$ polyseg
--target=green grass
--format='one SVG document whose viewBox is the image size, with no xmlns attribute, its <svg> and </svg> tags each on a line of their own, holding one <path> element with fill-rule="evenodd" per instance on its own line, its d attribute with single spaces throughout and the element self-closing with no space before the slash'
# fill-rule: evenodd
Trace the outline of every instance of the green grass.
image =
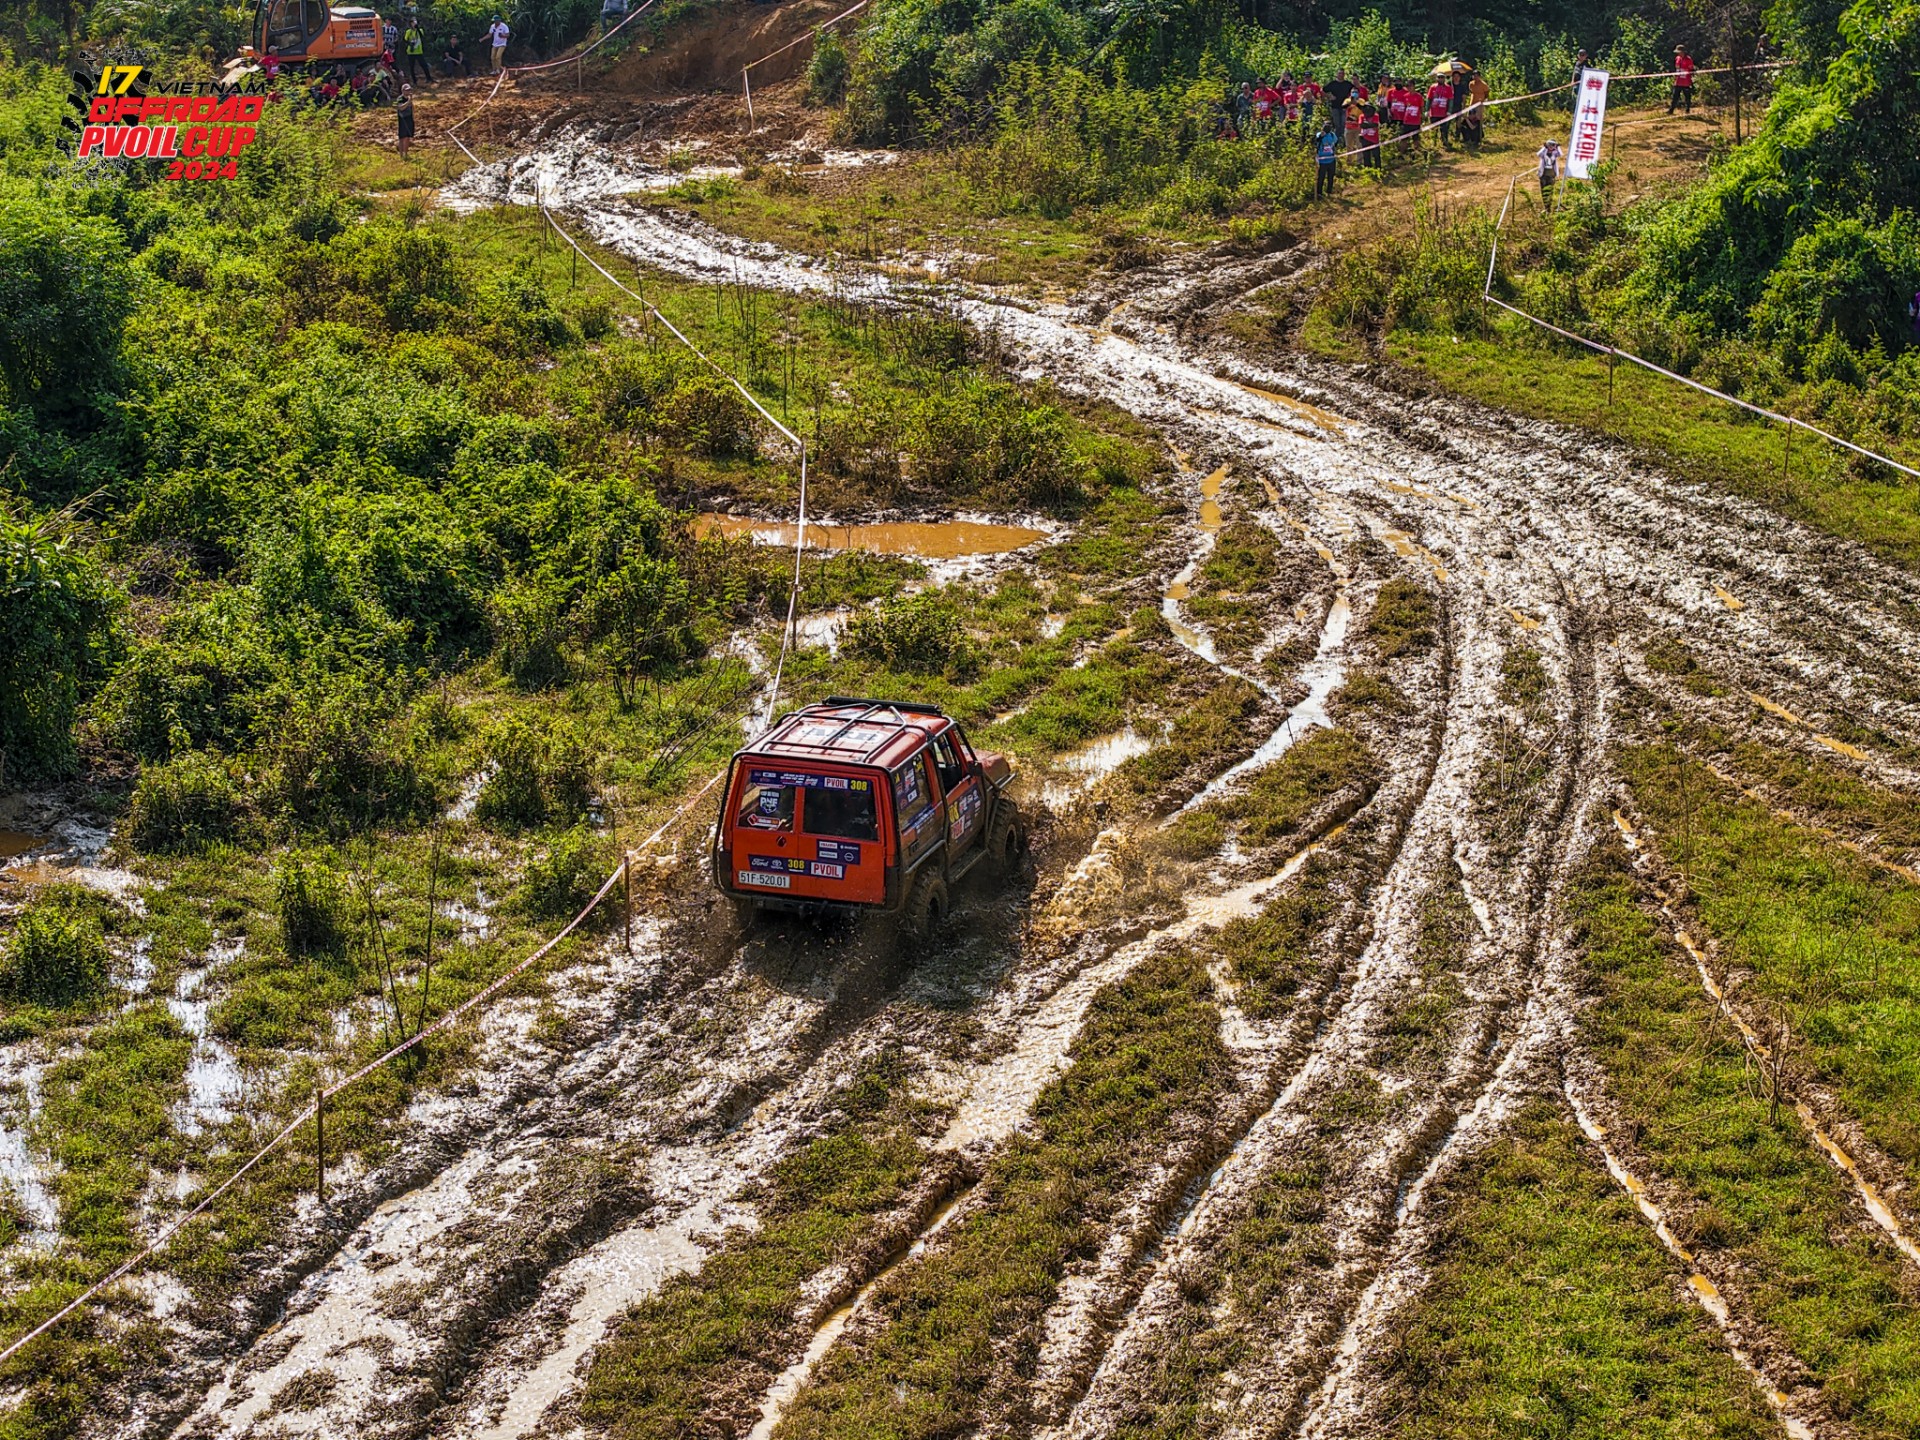
<svg viewBox="0 0 1920 1440">
<path fill-rule="evenodd" d="M 1779 1434 L 1768 1407 L 1722 1345 L 1708 1317 L 1679 1293 L 1673 1264 L 1628 1197 L 1619 1191 L 1567 1114 L 1543 1098 L 1516 1115 L 1506 1136 L 1478 1156 L 1447 1189 L 1444 1226 L 1430 1248 L 1432 1281 L 1396 1326 L 1388 1363 L 1399 1414 L 1394 1433 L 1410 1440 L 1613 1440 L 1750 1440 Z"/>
<path fill-rule="evenodd" d="M 1175 1137 L 1205 1126 L 1232 1076 L 1205 970 L 1191 955 L 1155 959 L 1097 995 L 1064 1074 L 1040 1095 L 1030 1124 L 988 1168 L 964 1216 L 951 1224 L 947 1238 L 882 1281 L 871 1300 L 873 1329 L 829 1352 L 782 1422 L 780 1436 L 899 1437 L 949 1435 L 1020 1411 L 1040 1323 L 1069 1261 L 1094 1254 L 1127 1197 L 1167 1155 Z"/>
<path fill-rule="evenodd" d="M 1381 586 L 1374 607 L 1363 629 L 1364 636 L 1382 660 L 1421 653 L 1430 648 L 1436 639 L 1437 612 L 1433 599 L 1421 585 L 1405 577 L 1394 577 Z"/>
<path fill-rule="evenodd" d="M 1582 1031 L 1603 1065 L 1635 1146 L 1687 1200 L 1672 1216 L 1681 1241 L 1740 1278 L 1746 1309 L 1806 1366 L 1830 1411 L 1865 1436 L 1912 1436 L 1920 1426 L 1920 1316 L 1909 1275 L 1893 1244 L 1866 1223 L 1846 1179 L 1818 1152 L 1789 1109 L 1774 1123 L 1738 1037 L 1717 1014 L 1685 957 L 1664 941 L 1637 901 L 1633 880 L 1618 842 L 1610 839 L 1576 888 L 1572 911 L 1587 952 L 1597 998 L 1583 1020 Z"/>
<path fill-rule="evenodd" d="M 1174 853 L 1190 859 L 1204 858 L 1218 850 L 1231 830 L 1243 849 L 1256 849 L 1297 837 L 1304 822 L 1342 792 L 1348 792 L 1354 809 L 1370 795 L 1380 779 L 1380 765 L 1364 741 L 1342 728 L 1311 731 L 1273 763 L 1255 772 L 1245 785 L 1186 813 L 1163 833 L 1162 843 Z"/>
<path fill-rule="evenodd" d="M 1272 1019 L 1284 1013 L 1299 990 L 1318 969 L 1313 944 L 1342 908 L 1350 866 L 1342 859 L 1316 854 L 1304 864 L 1290 889 L 1266 905 L 1257 916 L 1233 919 L 1221 929 L 1213 945 L 1228 962 L 1229 972 L 1237 987 L 1237 1002 L 1245 1013 L 1257 1019 Z"/>
<path fill-rule="evenodd" d="M 1750 967 L 1754 977 L 1741 987 L 1743 1003 L 1766 1014 L 1785 1014 L 1794 1035 L 1792 1060 L 1820 1075 L 1875 1143 L 1920 1177 L 1920 890 L 1744 799 L 1695 764 L 1682 768 L 1679 752 L 1661 745 L 1628 749 L 1622 760 L 1634 798 L 1664 854 L 1684 870 L 1705 928 L 1717 938 L 1728 968 Z"/>
<path fill-rule="evenodd" d="M 594 1359 L 582 1403 L 583 1416 L 596 1430 L 629 1440 L 690 1435 L 726 1407 L 737 1413 L 757 1399 L 806 1335 L 796 1323 L 805 1283 L 835 1263 L 849 1264 L 862 1276 L 886 1258 L 873 1250 L 877 1218 L 900 1205 L 929 1158 L 913 1135 L 900 1057 L 884 1057 L 844 1091 L 839 1100 L 848 1122 L 775 1165 L 761 1182 L 756 1228 L 735 1230 L 696 1272 L 675 1277 L 628 1313 Z"/>
<path fill-rule="evenodd" d="M 1523 321 L 1503 316 L 1492 321 L 1493 334 L 1485 338 L 1428 331 L 1396 331 L 1385 340 L 1385 356 L 1436 386 L 1512 412 L 1582 427 L 1644 449 L 1684 477 L 1754 501 L 1827 533 L 1854 539 L 1906 570 L 1920 569 L 1920 485 L 1876 465 L 1852 465 L 1835 448 L 1804 435 L 1795 438 L 1789 462 L 1781 427 L 1628 364 L 1616 368 L 1611 405 L 1604 358 L 1563 353 L 1539 344 Z M 1309 339 L 1329 351 L 1353 347 L 1330 345 L 1324 325 L 1309 325 Z M 1920 459 L 1910 449 L 1894 456 L 1911 465 Z"/>
<path fill-rule="evenodd" d="M 1190 618 L 1206 627 L 1222 653 L 1238 657 L 1251 651 L 1266 634 L 1268 612 L 1287 598 L 1275 588 L 1281 574 L 1280 545 L 1266 528 L 1247 520 L 1232 520 L 1222 527 L 1211 552 L 1196 574 L 1184 609 Z"/>
<path fill-rule="evenodd" d="M 1876 844 L 1896 851 L 1920 847 L 1920 799 L 1875 783 L 1840 765 L 1743 739 L 1732 744 L 1732 761 L 1737 772 L 1764 781 L 1786 805 L 1824 822 L 1871 831 Z"/>
</svg>

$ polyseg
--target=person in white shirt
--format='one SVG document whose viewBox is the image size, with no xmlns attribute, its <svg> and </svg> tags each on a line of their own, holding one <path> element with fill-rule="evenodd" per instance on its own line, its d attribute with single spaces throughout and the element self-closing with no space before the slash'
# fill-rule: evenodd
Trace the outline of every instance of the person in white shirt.
<svg viewBox="0 0 1920 1440">
<path fill-rule="evenodd" d="M 489 33 L 491 48 L 491 72 L 498 74 L 502 68 L 504 52 L 509 40 L 510 30 L 505 21 L 496 15 L 491 22 Z"/>
<path fill-rule="evenodd" d="M 1539 164 L 1539 180 L 1543 202 L 1550 202 L 1553 188 L 1559 175 L 1562 155 L 1561 148 L 1556 140 L 1548 139 L 1536 153 Z"/>
</svg>

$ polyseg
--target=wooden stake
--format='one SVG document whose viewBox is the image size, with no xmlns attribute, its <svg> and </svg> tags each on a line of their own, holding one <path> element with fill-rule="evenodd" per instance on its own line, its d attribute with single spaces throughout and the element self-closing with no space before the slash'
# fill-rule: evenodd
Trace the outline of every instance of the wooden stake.
<svg viewBox="0 0 1920 1440">
<path fill-rule="evenodd" d="M 631 927 L 632 915 L 631 852 L 627 851 L 623 859 L 624 905 L 623 910 L 623 920 L 625 939 L 625 949 L 629 956 L 632 952 L 632 931 Z"/>
<path fill-rule="evenodd" d="M 1783 480 L 1789 478 L 1790 457 L 1791 449 L 1791 438 L 1793 431 L 1793 425 L 1790 420 L 1786 426 L 1785 442 L 1783 458 Z"/>
<path fill-rule="evenodd" d="M 324 1147 L 324 1116 L 325 1088 L 323 1083 L 316 1082 L 315 1125 L 316 1147 L 316 1194 L 319 1204 L 324 1207 L 326 1202 L 325 1152 Z"/>
</svg>

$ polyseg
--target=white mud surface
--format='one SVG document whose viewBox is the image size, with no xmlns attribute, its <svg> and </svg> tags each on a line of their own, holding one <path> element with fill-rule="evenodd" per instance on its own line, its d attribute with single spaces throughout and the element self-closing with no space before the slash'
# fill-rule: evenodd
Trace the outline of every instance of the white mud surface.
<svg viewBox="0 0 1920 1440">
<path fill-rule="evenodd" d="M 1920 585 L 1853 548 L 1651 471 L 1601 442 L 1449 402 L 1389 393 L 1362 369 L 1250 365 L 1182 337 L 1214 307 L 1287 274 L 1297 259 L 1208 257 L 1121 277 L 1078 304 L 1031 306 L 961 286 L 938 292 L 1030 377 L 1120 405 L 1191 454 L 1221 457 L 1266 493 L 1259 521 L 1320 548 L 1339 590 L 1300 681 L 1307 690 L 1261 747 L 1261 764 L 1331 717 L 1329 701 L 1366 652 L 1356 625 L 1384 574 L 1413 576 L 1437 598 L 1442 635 L 1379 798 L 1396 837 L 1354 919 L 1355 946 L 1292 1022 L 1262 1026 L 1239 1014 L 1223 978 L 1225 1035 L 1246 1082 L 1228 1146 L 1177 1206 L 1143 1194 L 1096 1260 L 1070 1275 L 1050 1320 L 1035 1420 L 1068 1435 L 1103 1435 L 1128 1416 L 1181 1309 L 1182 1277 L 1202 1269 L 1268 1174 L 1306 1143 L 1329 1098 L 1363 1087 L 1383 1102 L 1341 1137 L 1348 1166 L 1326 1208 L 1331 1265 L 1210 1403 L 1226 1428 L 1334 1437 L 1377 1428 L 1373 1361 L 1421 1274 L 1434 1193 L 1526 1096 L 1559 1087 L 1574 999 L 1558 899 L 1591 839 L 1623 648 L 1673 633 L 1781 712 L 1780 735 L 1827 757 L 1837 716 L 1863 717 L 1902 744 L 1920 744 Z M 477 1097 L 445 1097 L 447 1161 L 361 1220 L 222 1379 L 203 1362 L 187 1435 L 298 1433 L 517 1437 L 566 1426 L 581 1374 L 611 1319 L 752 1214 L 742 1195 L 752 1177 L 810 1135 L 836 1080 L 884 1042 L 917 1046 L 929 1089 L 955 1107 L 942 1144 L 984 1155 L 1007 1139 L 1061 1065 L 1095 992 L 1160 945 L 1258 908 L 1298 879 L 1296 870 L 1223 874 L 1142 938 L 1075 932 L 1085 900 L 1120 881 L 1122 835 L 1104 831 L 1030 923 L 956 941 L 935 966 L 893 976 L 870 953 L 785 931 L 736 949 L 701 938 L 702 920 L 648 933 L 634 962 L 605 962 L 592 990 L 561 993 L 581 1034 L 558 1056 L 531 1036 L 531 1013 L 506 1007 L 489 1022 Z M 616 197 L 678 181 L 574 139 L 538 157 L 470 171 L 455 201 L 544 200 L 573 228 L 640 264 L 685 277 L 890 304 L 927 294 L 925 281 L 806 261 Z M 1417 944 L 1432 905 L 1458 888 L 1475 919 L 1452 962 L 1460 993 L 1439 1053 L 1411 1060 L 1385 1042 L 1424 982 Z M 616 1146 L 645 1195 L 615 1187 L 543 1249 L 533 1282 L 517 1291 L 501 1280 L 533 1237 L 550 1235 L 561 1160 Z M 1513 725 L 1546 754 L 1542 777 L 1504 816 L 1485 800 Z M 1549 685 L 1545 715 L 1522 719 L 1500 695 L 1504 657 L 1519 644 L 1536 651 Z M 939 1060 L 937 996 L 1007 1043 L 978 1064 Z M 831 1316 L 768 1399 L 763 1420 L 781 1413 L 848 1321 Z M 1215 645 L 1179 608 L 1191 568 L 1162 600 L 1182 642 L 1212 663 Z M 319 1368 L 335 1376 L 319 1404 L 275 1403 L 287 1386 Z M 1093 776 L 1131 742 L 1115 736 L 1065 772 Z M 1201 494 L 1195 567 L 1219 522 L 1218 497 Z M 1876 774 L 1905 775 L 1904 765 L 1867 747 L 1844 759 Z"/>
</svg>

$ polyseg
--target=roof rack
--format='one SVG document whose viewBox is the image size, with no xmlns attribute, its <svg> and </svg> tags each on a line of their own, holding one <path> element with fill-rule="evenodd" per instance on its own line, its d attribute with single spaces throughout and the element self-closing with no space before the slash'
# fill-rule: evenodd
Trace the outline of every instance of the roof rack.
<svg viewBox="0 0 1920 1440">
<path fill-rule="evenodd" d="M 816 702 L 816 706 L 834 706 L 857 705 L 891 708 L 895 710 L 929 714 L 945 718 L 945 712 L 935 706 L 926 703 L 876 699 L 868 697 L 832 696 L 821 702 Z"/>
<path fill-rule="evenodd" d="M 809 749 L 842 753 L 864 763 L 894 739 L 890 734 L 877 744 L 858 743 L 842 744 L 841 737 L 871 720 L 884 717 L 902 727 L 915 729 L 927 734 L 927 720 L 947 718 L 934 707 L 901 702 L 853 697 L 831 697 L 782 716 L 776 731 L 787 723 L 822 711 L 841 710 L 851 706 L 859 707 L 855 714 L 843 718 L 839 727 L 823 739 L 796 743 Z"/>
</svg>

